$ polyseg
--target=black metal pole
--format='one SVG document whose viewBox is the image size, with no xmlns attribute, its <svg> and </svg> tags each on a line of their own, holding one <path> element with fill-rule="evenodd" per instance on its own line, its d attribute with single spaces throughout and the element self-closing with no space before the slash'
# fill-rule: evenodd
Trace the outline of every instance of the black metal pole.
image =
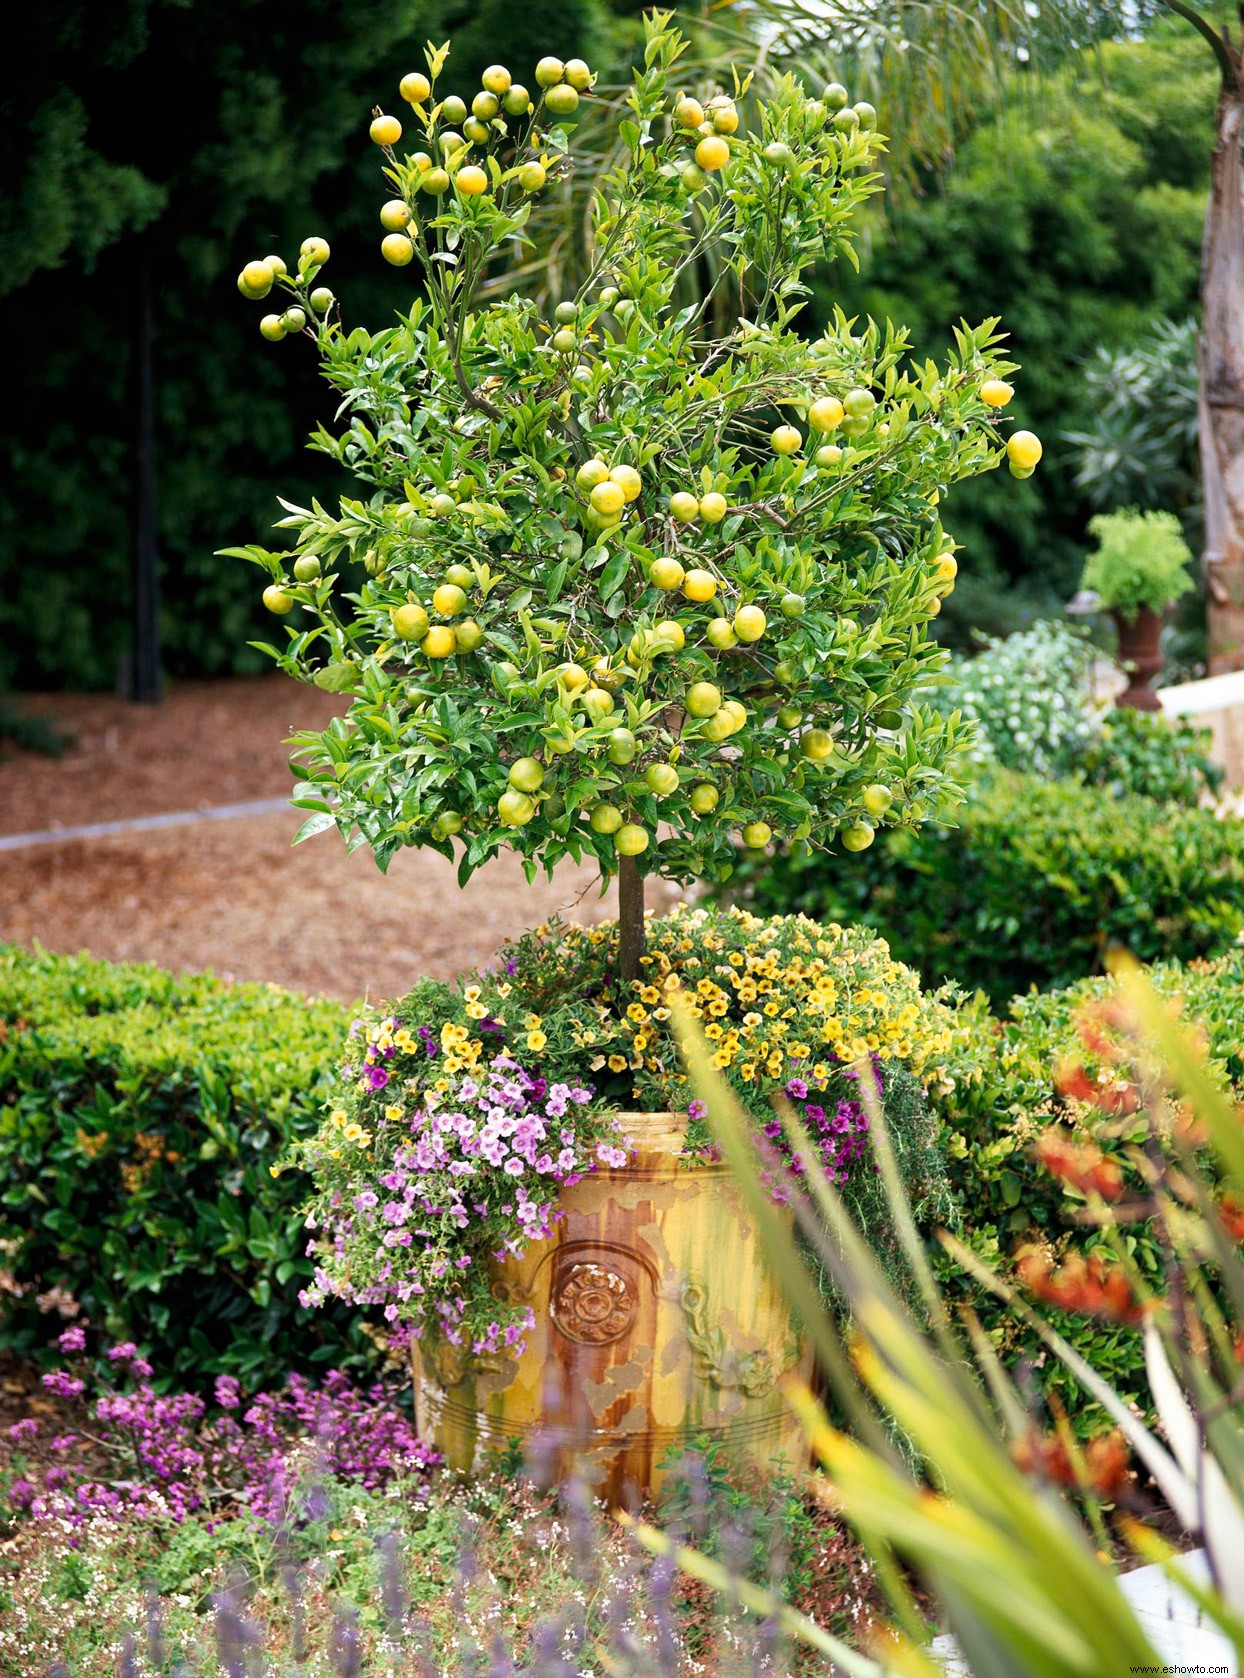
<svg viewBox="0 0 1244 1678">
<path fill-rule="evenodd" d="M 136 508 L 133 580 L 133 639 L 129 697 L 136 702 L 156 704 L 163 698 L 159 619 L 159 551 L 152 279 L 151 256 L 144 243 L 139 279 L 139 313 L 137 338 L 138 414 L 136 445 Z"/>
</svg>

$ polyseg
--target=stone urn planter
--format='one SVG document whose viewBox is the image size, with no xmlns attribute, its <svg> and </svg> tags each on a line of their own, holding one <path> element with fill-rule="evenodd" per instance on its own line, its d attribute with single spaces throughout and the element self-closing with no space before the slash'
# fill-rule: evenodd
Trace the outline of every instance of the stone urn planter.
<svg viewBox="0 0 1244 1678">
<path fill-rule="evenodd" d="M 480 1468 L 487 1454 L 513 1441 L 538 1449 L 559 1477 L 575 1471 L 602 1497 L 616 1504 L 629 1484 L 644 1493 L 660 1489 L 667 1452 L 697 1437 L 718 1440 L 736 1455 L 770 1465 L 780 1455 L 793 1465 L 807 1456 L 804 1437 L 779 1388 L 783 1377 L 811 1377 L 811 1357 L 767 1268 L 743 1201 L 724 1162 L 689 1163 L 681 1157 L 685 1120 L 673 1115 L 625 1114 L 621 1123 L 635 1146 L 626 1166 L 602 1169 L 561 1193 L 563 1214 L 551 1239 L 496 1267 L 497 1286 L 512 1299 L 531 1306 L 537 1322 L 521 1357 L 499 1353 L 477 1356 L 443 1342 L 424 1341 L 414 1352 L 417 1428 L 461 1473 Z"/>
<path fill-rule="evenodd" d="M 1147 711 L 1157 710 L 1160 703 L 1152 684 L 1165 662 L 1159 644 L 1164 615 L 1147 608 L 1140 608 L 1130 623 L 1118 610 L 1112 613 L 1117 628 L 1119 661 L 1129 678 L 1129 687 L 1118 697 L 1117 704 Z"/>
</svg>

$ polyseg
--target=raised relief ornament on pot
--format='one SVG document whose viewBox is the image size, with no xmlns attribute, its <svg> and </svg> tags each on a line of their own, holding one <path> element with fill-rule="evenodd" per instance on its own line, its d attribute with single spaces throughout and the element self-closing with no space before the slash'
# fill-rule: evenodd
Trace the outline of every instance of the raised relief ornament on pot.
<svg viewBox="0 0 1244 1678">
<path fill-rule="evenodd" d="M 550 1297 L 551 1314 L 558 1330 L 570 1340 L 587 1345 L 605 1345 L 617 1340 L 629 1329 L 636 1315 L 638 1301 L 634 1283 L 619 1272 L 599 1262 L 578 1261 L 561 1268 L 554 1277 Z"/>
</svg>

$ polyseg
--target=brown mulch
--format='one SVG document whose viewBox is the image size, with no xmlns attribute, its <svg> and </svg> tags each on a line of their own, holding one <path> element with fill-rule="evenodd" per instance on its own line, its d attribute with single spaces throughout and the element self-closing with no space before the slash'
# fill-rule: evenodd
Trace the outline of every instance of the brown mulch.
<svg viewBox="0 0 1244 1678">
<path fill-rule="evenodd" d="M 365 850 L 347 858 L 338 836 L 329 832 L 291 850 L 300 815 L 291 811 L 157 831 L 58 842 L 0 855 L 0 939 L 118 960 L 150 960 L 179 971 L 204 969 L 344 998 L 399 995 L 422 974 L 445 976 L 488 961 L 505 939 L 557 912 L 591 922 L 613 912 L 613 894 L 601 900 L 594 870 L 566 865 L 528 887 L 516 858 L 504 854 L 459 891 L 455 869 L 434 851 L 403 851 L 383 877 Z M 159 708 L 136 707 L 106 696 L 57 696 L 28 702 L 78 734 L 77 745 L 60 761 L 20 753 L 0 765 L 0 833 L 17 833 L 287 795 L 292 785 L 283 740 L 296 727 L 325 726 L 339 701 L 278 676 L 175 687 Z M 654 907 L 671 901 L 671 893 L 653 884 Z"/>
</svg>

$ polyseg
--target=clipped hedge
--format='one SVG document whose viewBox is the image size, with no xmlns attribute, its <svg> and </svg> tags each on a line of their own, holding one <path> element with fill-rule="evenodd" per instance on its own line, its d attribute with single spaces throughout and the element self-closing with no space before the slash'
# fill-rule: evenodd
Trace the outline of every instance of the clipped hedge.
<svg viewBox="0 0 1244 1678">
<path fill-rule="evenodd" d="M 298 1172 L 273 1178 L 268 1169 L 290 1140 L 314 1131 L 350 1015 L 341 1005 L 263 986 L 0 946 L 0 1265 L 8 1275 L 0 1299 L 0 1344 L 29 1352 L 65 1326 L 56 1304 L 70 1299 L 108 1332 L 146 1347 L 160 1374 L 198 1381 L 214 1373 L 233 1372 L 249 1386 L 281 1378 L 289 1369 L 355 1362 L 369 1346 L 345 1312 L 305 1311 L 295 1298 L 311 1272 L 297 1206 L 307 1187 Z"/>
<path fill-rule="evenodd" d="M 967 989 L 983 989 L 998 1006 L 1030 988 L 1062 987 L 1101 970 L 1108 949 L 1121 945 L 1142 961 L 1187 960 L 1222 953 L 1244 929 L 1244 821 L 1200 808 L 1183 808 L 1134 795 L 1114 798 L 1072 780 L 1051 780 L 999 771 L 980 781 L 957 814 L 958 826 L 886 830 L 866 853 L 743 859 L 728 889 L 761 914 L 803 912 L 817 919 L 867 923 L 888 940 L 896 957 L 917 969 L 928 986 L 954 980 Z"/>
<path fill-rule="evenodd" d="M 1124 1125 L 1099 1127 L 1093 1114 L 1059 1098 L 1054 1081 L 1060 1063 L 1075 1060 L 1093 1074 L 1098 1064 L 1079 1036 L 1078 1023 L 1085 1010 L 1114 990 L 1114 980 L 1100 975 L 1059 991 L 1015 998 L 1006 1017 L 998 1020 L 979 999 L 960 1014 L 968 1034 L 957 1038 L 945 1085 L 934 1093 L 954 1196 L 965 1212 L 960 1234 L 981 1256 L 1005 1269 L 1016 1249 L 1032 1242 L 1061 1252 L 1071 1246 L 1090 1250 L 1098 1237 L 1077 1220 L 1084 1201 L 1039 1165 L 1032 1152 L 1036 1136 L 1048 1125 L 1090 1119 L 1085 1133 L 1125 1168 L 1130 1145 L 1139 1137 Z M 1211 961 L 1155 964 L 1147 973 L 1157 992 L 1179 1004 L 1183 1019 L 1200 1023 L 1215 1074 L 1238 1094 L 1244 1094 L 1244 947 Z M 1057 1363 L 1043 1356 L 1037 1339 L 946 1262 L 941 1270 L 954 1291 L 967 1299 L 1006 1358 L 1031 1357 L 1040 1368 L 1042 1385 L 1059 1391 L 1078 1426 L 1091 1430 L 1104 1420 Z M 1059 1327 L 1093 1366 L 1139 1404 L 1148 1404 L 1142 1345 L 1136 1330 L 1055 1314 Z M 1128 1235 L 1134 1257 L 1156 1288 L 1162 1283 L 1160 1251 L 1146 1226 L 1135 1226 Z"/>
</svg>

